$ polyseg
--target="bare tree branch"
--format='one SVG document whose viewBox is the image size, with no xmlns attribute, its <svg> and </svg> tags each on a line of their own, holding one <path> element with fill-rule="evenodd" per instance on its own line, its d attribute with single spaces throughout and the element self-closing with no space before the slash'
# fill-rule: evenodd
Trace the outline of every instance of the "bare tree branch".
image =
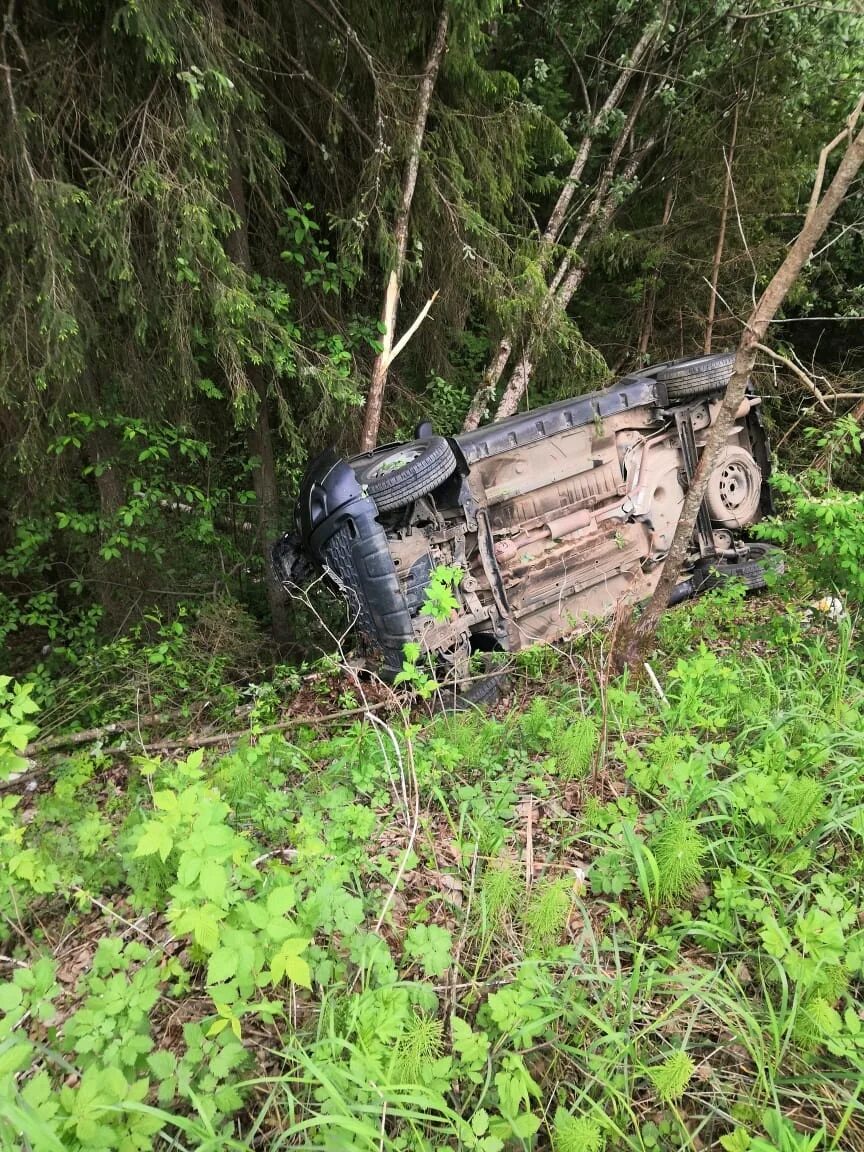
<svg viewBox="0 0 864 1152">
<path fill-rule="evenodd" d="M 761 343 L 756 343 L 754 348 L 781 364 L 794 374 L 814 396 L 823 409 L 830 414 L 831 410 L 824 397 L 816 385 L 804 370 L 787 357 L 773 350 Z"/>
<path fill-rule="evenodd" d="M 381 315 L 382 334 L 381 350 L 373 366 L 360 440 L 360 451 L 370 451 L 377 441 L 390 354 L 394 340 L 400 289 L 406 260 L 409 222 L 431 99 L 446 44 L 449 22 L 449 8 L 446 0 L 439 19 L 433 44 L 423 72 L 417 98 L 413 129 L 400 204 L 394 224 L 395 256 L 384 298 Z"/>
</svg>

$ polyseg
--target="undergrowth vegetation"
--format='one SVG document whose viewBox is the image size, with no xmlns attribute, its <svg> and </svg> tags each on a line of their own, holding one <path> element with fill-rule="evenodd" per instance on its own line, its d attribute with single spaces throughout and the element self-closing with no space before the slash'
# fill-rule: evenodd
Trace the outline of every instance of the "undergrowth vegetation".
<svg viewBox="0 0 864 1152">
<path fill-rule="evenodd" d="M 274 715 L 261 692 L 246 735 L 229 750 L 122 756 L 89 744 L 31 780 L 23 753 L 42 719 L 30 690 L 10 681 L 3 686 L 0 756 L 5 772 L 25 773 L 0 801 L 2 983 L 0 987 L 0 1147 L 11 1150 L 268 1148 L 591 1152 L 715 1148 L 733 1152 L 857 1148 L 864 1142 L 861 858 L 864 839 L 864 692 L 852 623 L 824 621 L 728 590 L 667 616 L 653 684 L 600 677 L 599 638 L 590 636 L 569 654 L 548 650 L 519 656 L 505 705 L 492 715 L 375 714 L 337 726 L 262 732 Z"/>
</svg>

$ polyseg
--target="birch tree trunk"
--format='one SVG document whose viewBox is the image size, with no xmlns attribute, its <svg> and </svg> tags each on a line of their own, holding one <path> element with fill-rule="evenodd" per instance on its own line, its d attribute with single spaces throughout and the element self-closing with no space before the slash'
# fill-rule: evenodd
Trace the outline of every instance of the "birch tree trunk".
<svg viewBox="0 0 864 1152">
<path fill-rule="evenodd" d="M 640 336 L 637 349 L 638 360 L 640 364 L 645 357 L 653 334 L 654 316 L 658 285 L 660 278 L 660 269 L 655 267 L 650 274 L 649 282 L 646 292 Z M 661 237 L 665 238 L 665 233 L 670 220 L 675 198 L 675 189 L 674 184 L 666 194 L 661 225 Z"/>
<path fill-rule="evenodd" d="M 394 224 L 395 257 L 386 288 L 381 314 L 381 350 L 373 365 L 360 440 L 360 451 L 370 451 L 377 442 L 390 357 L 394 342 L 399 299 L 406 258 L 410 215 L 417 178 L 431 99 L 445 49 L 449 20 L 449 9 L 446 0 L 436 30 L 434 42 L 425 66 L 418 94 L 407 166 L 403 182 L 401 200 Z"/>
<path fill-rule="evenodd" d="M 546 267 L 552 248 L 559 239 L 565 227 L 573 198 L 591 154 L 598 131 L 609 114 L 617 108 L 632 77 L 641 66 L 659 31 L 657 24 L 650 24 L 641 35 L 602 106 L 592 118 L 580 142 L 573 162 L 540 240 L 539 259 L 541 267 Z M 499 341 L 470 407 L 462 429 L 468 431 L 477 427 L 493 397 L 512 353 L 513 345 L 513 334 L 505 334 Z"/>
<path fill-rule="evenodd" d="M 647 608 L 636 626 L 629 629 L 618 657 L 620 662 L 635 666 L 646 645 L 654 638 L 660 617 L 678 580 L 690 546 L 696 522 L 710 475 L 725 444 L 737 410 L 744 398 L 747 382 L 755 362 L 758 345 L 764 340 L 768 327 L 829 224 L 864 162 L 864 128 L 853 135 L 864 104 L 863 94 L 844 131 L 823 149 L 809 206 L 802 229 L 747 321 L 739 343 L 733 370 L 719 412 L 710 432 L 686 496 L 662 574 Z M 848 141 L 844 155 L 826 192 L 820 197 L 827 155 L 844 139 Z"/>
<path fill-rule="evenodd" d="M 737 135 L 739 107 L 737 101 L 734 110 L 729 150 L 726 159 L 726 174 L 717 243 L 713 260 L 704 345 L 703 350 L 706 355 L 711 353 L 719 274 L 724 249 L 730 196 L 732 184 L 732 174 Z"/>
<path fill-rule="evenodd" d="M 595 238 L 607 232 L 619 205 L 610 174 L 609 180 L 598 189 L 598 197 L 602 195 L 602 199 L 595 198 L 580 228 L 567 251 L 550 286 L 546 314 L 554 308 L 564 312 L 587 275 L 586 262 L 574 263 L 580 247 L 590 232 Z M 536 340 L 532 338 L 528 343 L 505 389 L 495 415 L 497 421 L 515 413 L 533 375 L 536 346 Z M 626 183 L 633 179 L 641 162 L 654 143 L 652 137 L 630 159 L 622 174 L 622 178 Z"/>
</svg>

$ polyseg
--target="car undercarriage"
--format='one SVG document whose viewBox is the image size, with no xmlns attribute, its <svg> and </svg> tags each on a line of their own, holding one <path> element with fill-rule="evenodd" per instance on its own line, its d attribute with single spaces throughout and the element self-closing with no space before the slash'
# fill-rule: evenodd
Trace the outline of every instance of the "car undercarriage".
<svg viewBox="0 0 864 1152">
<path fill-rule="evenodd" d="M 731 372 L 731 354 L 673 362 L 628 375 L 606 388 L 445 438 L 422 426 L 416 440 L 345 460 L 331 452 L 313 462 L 304 477 L 296 510 L 295 532 L 278 542 L 273 553 L 277 574 L 286 582 L 296 578 L 298 555 L 322 570 L 345 598 L 366 641 L 379 651 L 382 676 L 392 678 L 402 666 L 404 645 L 412 641 L 452 669 L 453 678 L 463 677 L 471 651 L 499 649 L 513 652 L 539 642 L 558 640 L 613 612 L 621 602 L 636 603 L 650 596 L 661 574 L 687 490 Z M 749 387 L 710 479 L 682 580 L 672 600 L 694 594 L 723 576 L 737 575 L 750 587 L 765 586 L 764 567 L 778 564 L 770 549 L 747 540 L 745 531 L 771 510 L 769 452 L 758 395 Z M 424 610 L 431 580 L 442 570 L 458 570 L 452 591 L 457 606 L 443 619 Z"/>
</svg>

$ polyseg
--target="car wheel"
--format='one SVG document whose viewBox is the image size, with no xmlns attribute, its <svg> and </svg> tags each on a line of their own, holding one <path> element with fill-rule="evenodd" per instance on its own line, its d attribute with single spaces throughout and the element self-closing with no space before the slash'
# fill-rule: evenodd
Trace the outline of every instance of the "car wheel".
<svg viewBox="0 0 864 1152">
<path fill-rule="evenodd" d="M 725 389 L 732 374 L 735 357 L 734 352 L 669 362 L 649 371 L 661 383 L 665 385 L 669 400 L 688 399 L 719 392 Z"/>
<path fill-rule="evenodd" d="M 482 662 L 483 671 L 478 678 L 460 687 L 454 686 L 444 686 L 432 699 L 433 711 L 462 711 L 491 708 L 497 704 L 507 686 L 508 676 L 504 669 L 495 673 L 495 664 L 492 656 L 485 656 Z"/>
<path fill-rule="evenodd" d="M 427 439 L 414 441 L 351 461 L 358 482 L 365 487 L 381 511 L 402 507 L 427 494 L 452 475 L 458 463 L 447 440 L 437 435 Z"/>
<path fill-rule="evenodd" d="M 698 584 L 698 591 L 705 591 L 718 586 L 730 579 L 738 579 L 750 591 L 762 590 L 770 585 L 769 574 L 782 575 L 785 569 L 784 554 L 781 550 L 770 545 L 759 543 L 750 543 L 747 557 L 736 562 L 724 561 L 717 561 L 710 564 L 705 572 L 704 578 Z"/>
<path fill-rule="evenodd" d="M 753 523 L 759 512 L 762 487 L 762 473 L 753 456 L 743 448 L 734 447 L 726 449 L 709 477 L 705 498 L 712 522 L 725 528 L 743 528 Z"/>
</svg>

